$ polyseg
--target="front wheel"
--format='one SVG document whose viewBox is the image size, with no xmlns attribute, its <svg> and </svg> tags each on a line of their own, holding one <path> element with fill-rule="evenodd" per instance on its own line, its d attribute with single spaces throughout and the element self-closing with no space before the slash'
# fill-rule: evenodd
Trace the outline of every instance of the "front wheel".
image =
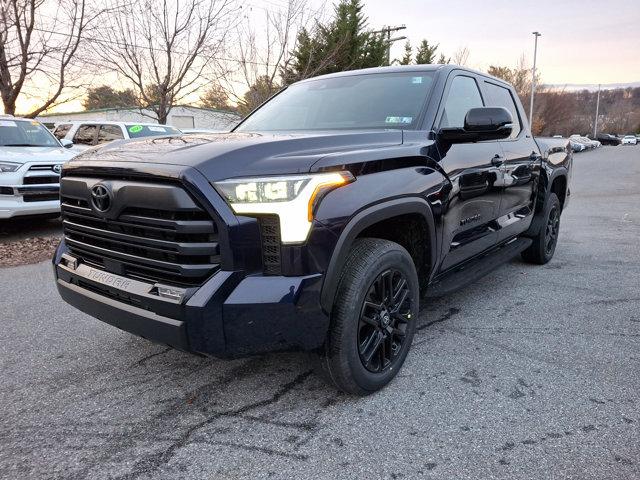
<svg viewBox="0 0 640 480">
<path fill-rule="evenodd" d="M 554 254 L 558 240 L 560 224 L 561 206 L 558 198 L 555 193 L 550 193 L 545 203 L 543 213 L 543 223 L 538 233 L 533 239 L 532 245 L 521 254 L 524 260 L 531 263 L 541 264 L 545 264 L 550 261 Z"/>
<path fill-rule="evenodd" d="M 390 241 L 365 238 L 356 241 L 345 263 L 332 312 L 330 330 L 325 345 L 317 354 L 318 365 L 322 376 L 341 390 L 358 395 L 370 394 L 382 388 L 393 379 L 405 361 L 413 338 L 419 307 L 419 285 L 415 266 L 410 255 L 402 246 Z"/>
</svg>

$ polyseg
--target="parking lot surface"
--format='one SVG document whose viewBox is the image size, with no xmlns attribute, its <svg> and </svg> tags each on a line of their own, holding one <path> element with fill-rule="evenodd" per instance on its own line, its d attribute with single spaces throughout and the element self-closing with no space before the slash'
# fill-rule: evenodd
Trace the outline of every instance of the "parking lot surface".
<svg viewBox="0 0 640 480">
<path fill-rule="evenodd" d="M 604 479 L 639 479 L 640 467 L 640 147 L 607 147 L 575 156 L 570 205 L 562 218 L 560 239 L 555 258 L 546 266 L 531 266 L 516 259 L 461 292 L 424 305 L 412 350 L 402 371 L 390 387 L 365 399 L 340 395 L 313 376 L 304 354 L 283 354 L 228 361 L 195 357 L 147 342 L 79 313 L 58 299 L 49 263 L 0 270 L 3 340 L 0 344 L 1 379 L 0 394 L 0 476 L 4 478 L 127 479 L 174 478 L 275 478 Z"/>
</svg>

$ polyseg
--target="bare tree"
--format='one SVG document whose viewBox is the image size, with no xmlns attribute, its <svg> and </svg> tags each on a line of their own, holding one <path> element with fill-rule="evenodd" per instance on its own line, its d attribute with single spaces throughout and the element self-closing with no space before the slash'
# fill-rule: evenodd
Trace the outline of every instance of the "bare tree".
<svg viewBox="0 0 640 480">
<path fill-rule="evenodd" d="M 1 0 L 0 5 L 0 91 L 5 113 L 15 114 L 17 101 L 22 96 L 31 96 L 35 105 L 25 116 L 33 118 L 42 112 L 64 101 L 62 93 L 74 77 L 74 67 L 78 59 L 78 52 L 88 27 L 98 14 L 90 14 L 85 4 L 85 0 Z M 43 12 L 52 12 L 53 16 L 47 16 Z"/>
<path fill-rule="evenodd" d="M 117 14 L 110 15 L 100 31 L 100 42 L 94 43 L 100 47 L 97 52 L 104 60 L 106 66 L 114 71 L 136 90 L 142 108 L 151 110 L 159 123 L 165 124 L 172 107 L 201 88 L 207 81 L 203 73 L 222 66 L 228 32 L 233 28 L 239 10 L 232 0 L 145 0 L 134 2 L 128 0 L 112 0 L 112 5 Z M 104 44 L 112 45 L 105 49 Z"/>
<path fill-rule="evenodd" d="M 466 46 L 464 47 L 460 47 L 454 54 L 453 59 L 453 63 L 457 65 L 464 66 L 467 64 L 470 52 L 468 48 Z"/>
<path fill-rule="evenodd" d="M 247 13 L 236 31 L 237 35 L 236 50 L 233 55 L 238 59 L 237 68 L 230 72 L 222 81 L 231 101 L 237 104 L 240 112 L 245 115 L 261 104 L 281 88 L 280 75 L 281 71 L 286 68 L 291 59 L 290 52 L 294 50 L 299 31 L 310 21 L 311 13 L 307 6 L 307 0 L 288 0 L 286 5 L 277 10 L 267 9 Z M 258 30 L 253 22 L 261 15 L 263 19 Z"/>
</svg>

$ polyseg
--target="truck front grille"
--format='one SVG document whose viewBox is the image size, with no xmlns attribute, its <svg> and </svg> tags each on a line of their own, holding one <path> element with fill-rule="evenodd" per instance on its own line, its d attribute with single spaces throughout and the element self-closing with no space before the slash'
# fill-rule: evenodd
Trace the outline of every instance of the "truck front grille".
<svg viewBox="0 0 640 480">
<path fill-rule="evenodd" d="M 119 199 L 117 194 L 113 200 L 118 213 L 109 218 L 92 209 L 89 189 L 99 181 L 92 179 L 66 177 L 62 180 L 61 205 L 65 241 L 71 253 L 81 258 L 84 262 L 113 273 L 152 282 L 185 286 L 199 285 L 220 267 L 220 254 L 217 225 L 204 209 L 200 206 L 178 185 L 160 184 L 149 184 L 149 190 L 145 190 L 145 182 L 114 180 L 114 190 L 124 192 Z M 158 208 L 150 208 L 153 202 L 157 202 Z M 120 200 L 125 201 L 126 196 L 126 203 L 119 205 Z"/>
</svg>

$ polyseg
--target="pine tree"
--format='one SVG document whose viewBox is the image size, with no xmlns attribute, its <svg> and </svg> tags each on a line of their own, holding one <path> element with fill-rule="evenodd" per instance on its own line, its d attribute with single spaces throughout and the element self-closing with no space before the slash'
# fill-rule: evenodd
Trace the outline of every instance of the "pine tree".
<svg viewBox="0 0 640 480">
<path fill-rule="evenodd" d="M 410 65 L 412 61 L 412 55 L 413 57 L 412 49 L 411 45 L 409 41 L 407 41 L 404 48 L 405 52 L 402 58 L 397 62 L 401 65 Z"/>
<path fill-rule="evenodd" d="M 425 38 L 421 43 L 418 49 L 416 56 L 416 64 L 431 64 L 435 63 L 435 56 L 439 45 L 430 45 L 428 41 Z"/>
<path fill-rule="evenodd" d="M 313 32 L 303 29 L 298 35 L 296 48 L 292 53 L 291 62 L 281 72 L 284 82 L 289 83 L 308 77 L 341 71 L 386 65 L 387 42 L 383 34 L 374 33 L 367 29 L 367 20 L 363 13 L 363 5 L 361 0 L 341 0 L 334 8 L 334 16 L 327 24 L 317 24 Z"/>
</svg>

